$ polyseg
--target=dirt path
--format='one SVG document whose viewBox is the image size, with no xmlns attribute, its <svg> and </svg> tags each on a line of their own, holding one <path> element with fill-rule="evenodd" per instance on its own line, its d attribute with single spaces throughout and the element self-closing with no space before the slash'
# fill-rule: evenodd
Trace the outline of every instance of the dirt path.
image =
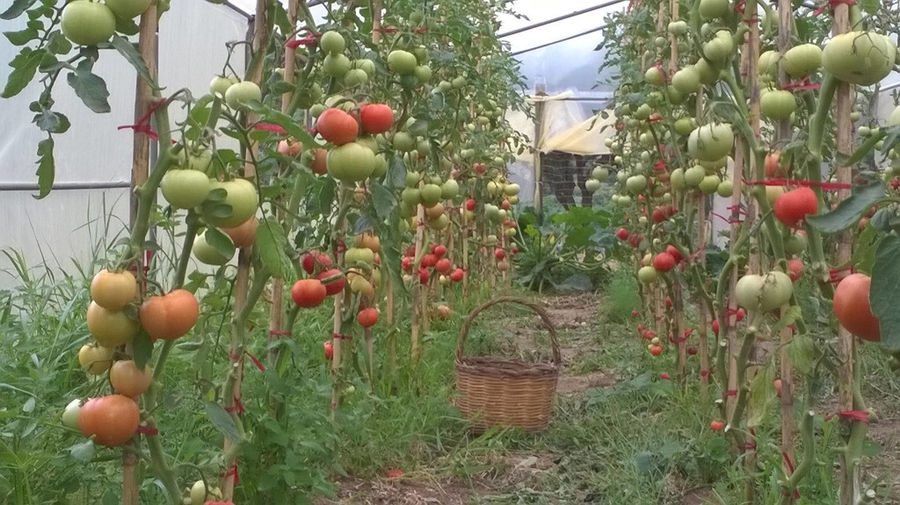
<svg viewBox="0 0 900 505">
<path fill-rule="evenodd" d="M 499 455 L 491 464 L 492 468 L 484 477 L 465 481 L 437 477 L 421 471 L 413 474 L 369 480 L 350 478 L 340 480 L 338 496 L 336 500 L 320 498 L 315 501 L 315 505 L 466 505 L 472 503 L 503 503 L 503 494 L 523 485 L 535 486 L 556 463 L 552 455 L 544 453 L 518 452 Z M 610 373 L 595 369 L 579 374 L 579 357 L 587 346 L 592 345 L 592 336 L 598 316 L 598 295 L 590 293 L 575 295 L 563 295 L 541 298 L 542 302 L 559 335 L 563 366 L 558 384 L 558 394 L 568 396 L 582 394 L 590 388 L 615 386 L 616 378 Z M 503 320 L 505 326 L 519 328 L 513 332 L 510 352 L 526 358 L 546 358 L 550 353 L 536 348 L 535 337 L 547 333 L 538 317 L 521 312 L 521 324 L 511 325 L 508 319 Z"/>
</svg>

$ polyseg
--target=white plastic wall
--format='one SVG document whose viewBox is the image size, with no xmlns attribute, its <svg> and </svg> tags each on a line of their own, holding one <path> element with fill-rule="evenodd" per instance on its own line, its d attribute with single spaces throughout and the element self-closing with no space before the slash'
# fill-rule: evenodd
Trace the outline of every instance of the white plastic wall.
<svg viewBox="0 0 900 505">
<path fill-rule="evenodd" d="M 106 189 L 102 190 L 55 190 L 43 200 L 35 200 L 33 191 L 0 191 L 0 212 L 6 223 L 0 237 L 0 249 L 11 248 L 21 251 L 31 266 L 39 265 L 45 257 L 50 267 L 56 266 L 55 257 L 62 266 L 70 266 L 69 258 L 82 262 L 90 259 L 95 237 L 102 236 L 107 221 L 111 224 L 110 235 L 119 231 L 128 221 L 128 189 Z M 54 95 L 58 110 L 68 116 L 72 125 L 68 133 L 56 136 L 56 182 L 94 182 L 129 181 L 132 155 L 132 131 L 116 129 L 119 125 L 132 124 L 136 75 L 131 66 L 114 50 L 103 51 L 94 71 L 107 82 L 111 112 L 107 114 L 94 114 L 83 105 L 63 78 L 58 81 Z M 166 94 L 187 86 L 197 96 L 204 94 L 213 75 L 220 72 L 226 56 L 226 42 L 245 39 L 248 26 L 246 17 L 226 7 L 202 1 L 172 1 L 172 10 L 163 16 L 160 28 L 159 53 L 159 75 Z M 0 98 L 0 182 L 35 183 L 36 145 L 44 136 L 32 123 L 28 106 L 39 94 L 42 86 L 33 84 L 12 100 Z M 0 61 L 9 62 L 18 51 L 4 37 L 0 43 Z M 0 255 L 0 287 L 14 285 L 15 279 L 2 272 L 10 266 L 5 257 Z M 20 22 L 0 21 L 0 31 L 20 30 Z M 6 83 L 10 68 L 4 65 L 0 69 L 0 83 Z M 242 54 L 232 63 L 239 71 L 245 62 Z M 173 120 L 183 117 L 182 112 L 173 106 Z M 90 223 L 93 233 L 84 228 Z"/>
</svg>

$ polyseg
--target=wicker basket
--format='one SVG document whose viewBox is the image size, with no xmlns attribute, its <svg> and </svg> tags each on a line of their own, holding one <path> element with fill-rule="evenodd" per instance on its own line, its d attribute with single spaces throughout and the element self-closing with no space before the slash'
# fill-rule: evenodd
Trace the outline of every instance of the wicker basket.
<svg viewBox="0 0 900 505">
<path fill-rule="evenodd" d="M 457 405 L 465 417 L 469 419 L 475 432 L 481 432 L 492 427 L 513 427 L 531 431 L 539 431 L 546 427 L 550 418 L 556 391 L 561 359 L 556 332 L 546 312 L 537 304 L 515 297 L 498 297 L 474 309 L 468 316 L 462 328 L 458 341 L 456 365 L 456 386 L 459 393 Z M 553 363 L 527 363 L 522 361 L 495 357 L 464 357 L 464 346 L 471 325 L 476 316 L 487 308 L 502 303 L 513 303 L 527 306 L 535 312 L 549 331 L 552 350 Z"/>
</svg>

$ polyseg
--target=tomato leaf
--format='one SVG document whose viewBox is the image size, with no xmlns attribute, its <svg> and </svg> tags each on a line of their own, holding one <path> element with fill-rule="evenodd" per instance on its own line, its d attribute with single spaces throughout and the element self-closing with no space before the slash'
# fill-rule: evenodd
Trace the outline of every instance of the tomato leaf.
<svg viewBox="0 0 900 505">
<path fill-rule="evenodd" d="M 758 371 L 756 376 L 751 380 L 747 426 L 753 428 L 762 424 L 763 420 L 767 417 L 770 404 L 777 394 L 774 384 L 776 374 L 775 372 L 774 361 L 770 361 L 768 365 Z"/>
<path fill-rule="evenodd" d="M 204 215 L 219 219 L 224 219 L 230 217 L 233 212 L 231 205 L 220 202 L 206 200 L 201 205 L 201 210 Z"/>
<path fill-rule="evenodd" d="M 231 238 L 219 229 L 214 227 L 208 227 L 204 235 L 206 242 L 210 245 L 220 254 L 225 257 L 230 257 L 234 255 L 235 247 Z"/>
<path fill-rule="evenodd" d="M 27 29 L 15 32 L 9 31 L 2 34 L 15 46 L 20 46 L 24 45 L 38 37 L 38 31 L 33 28 L 25 28 Z"/>
<path fill-rule="evenodd" d="M 70 447 L 69 450 L 71 456 L 78 461 L 86 463 L 91 461 L 93 459 L 95 452 L 95 447 L 93 441 L 89 439 L 81 443 L 76 444 Z"/>
<path fill-rule="evenodd" d="M 405 187 L 405 183 L 407 171 L 406 166 L 403 160 L 402 156 L 394 155 L 391 159 L 389 169 L 389 173 L 386 179 L 390 181 L 394 188 L 401 188 Z"/>
<path fill-rule="evenodd" d="M 261 219 L 257 227 L 255 246 L 263 265 L 273 277 L 285 279 L 294 278 L 293 266 L 286 252 L 287 240 L 282 227 L 277 221 L 270 219 Z"/>
<path fill-rule="evenodd" d="M 867 185 L 854 187 L 852 196 L 841 202 L 833 211 L 823 214 L 807 217 L 806 221 L 811 226 L 825 233 L 835 233 L 846 229 L 856 224 L 862 216 L 866 212 L 879 200 L 884 197 L 884 188 L 881 182 L 876 181 Z"/>
<path fill-rule="evenodd" d="M 390 190 L 380 183 L 374 180 L 369 183 L 369 188 L 372 194 L 373 205 L 377 215 L 380 219 L 385 220 L 389 218 L 397 204 L 396 198 Z"/>
<path fill-rule="evenodd" d="M 139 33 L 140 29 L 138 25 L 131 19 L 126 19 L 116 16 L 116 32 L 127 35 L 135 35 Z"/>
<path fill-rule="evenodd" d="M 873 314 L 879 319 L 881 335 L 881 347 L 890 352 L 900 351 L 900 311 L 896 311 L 896 288 L 900 283 L 900 237 L 892 234 L 882 239 L 876 252 L 874 264 L 872 270 L 870 293 L 870 301 Z"/>
<path fill-rule="evenodd" d="M 9 63 L 14 70 L 9 74 L 7 82 L 1 95 L 4 98 L 11 98 L 21 92 L 32 80 L 42 60 L 45 53 L 44 51 L 26 48 Z"/>
<path fill-rule="evenodd" d="M 876 14 L 880 8 L 881 4 L 880 0 L 860 0 L 860 8 L 868 14 Z"/>
<path fill-rule="evenodd" d="M 47 196 L 51 190 L 55 176 L 54 141 L 52 137 L 48 138 L 39 142 L 37 152 L 39 159 L 36 174 L 38 177 L 39 193 L 35 198 L 41 199 Z"/>
<path fill-rule="evenodd" d="M 33 121 L 41 130 L 50 133 L 64 133 L 69 129 L 70 123 L 68 119 L 64 114 L 45 109 L 40 113 L 34 116 Z"/>
<path fill-rule="evenodd" d="M 137 368 L 143 368 L 150 360 L 152 356 L 153 344 L 150 338 L 146 333 L 142 331 L 137 336 L 132 342 L 133 350 L 133 359 Z"/>
<path fill-rule="evenodd" d="M 48 51 L 54 54 L 60 55 L 69 53 L 72 49 L 72 43 L 58 30 L 54 30 L 49 38 L 49 41 L 46 47 Z"/>
<path fill-rule="evenodd" d="M 30 6 L 36 2 L 36 0 L 13 0 L 12 5 L 5 11 L 0 14 L 0 19 L 10 20 L 15 18 L 19 16 L 27 10 Z"/>
<path fill-rule="evenodd" d="M 793 335 L 788 347 L 788 352 L 792 363 L 795 369 L 804 374 L 808 374 L 812 372 L 816 361 L 819 359 L 821 352 L 813 338 L 806 334 Z"/>
<path fill-rule="evenodd" d="M 373 228 L 373 219 L 367 214 L 361 214 L 356 217 L 353 223 L 352 229 L 352 233 L 357 235 L 365 232 Z"/>
<path fill-rule="evenodd" d="M 145 81 L 152 86 L 156 84 L 150 74 L 145 62 L 135 46 L 128 39 L 115 34 L 111 39 L 111 44 L 132 66 Z"/>
<path fill-rule="evenodd" d="M 241 441 L 241 436 L 230 414 L 219 404 L 212 402 L 206 402 L 205 407 L 207 415 L 214 427 L 219 431 L 227 438 L 233 441 Z"/>
<path fill-rule="evenodd" d="M 248 105 L 250 109 L 260 114 L 260 121 L 275 124 L 284 128 L 290 136 L 304 144 L 304 148 L 312 148 L 321 147 L 309 133 L 306 129 L 300 126 L 301 124 L 288 115 L 257 103 L 253 103 Z"/>
<path fill-rule="evenodd" d="M 75 71 L 68 74 L 67 79 L 68 84 L 74 89 L 76 94 L 89 109 L 96 113 L 107 113 L 111 110 L 107 99 L 110 95 L 104 80 L 92 72 L 93 61 L 89 59 L 84 59 L 78 65 Z"/>
<path fill-rule="evenodd" d="M 795 323 L 798 319 L 802 319 L 802 310 L 800 306 L 795 305 L 791 305 L 773 327 L 771 331 L 777 332 Z"/>
</svg>

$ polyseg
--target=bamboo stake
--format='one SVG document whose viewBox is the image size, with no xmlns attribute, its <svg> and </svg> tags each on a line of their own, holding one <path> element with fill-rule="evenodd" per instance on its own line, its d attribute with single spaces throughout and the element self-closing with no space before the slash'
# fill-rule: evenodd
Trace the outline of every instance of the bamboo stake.
<svg viewBox="0 0 900 505">
<path fill-rule="evenodd" d="M 244 310 L 247 299 L 252 258 L 252 246 L 239 250 L 238 267 L 234 285 L 234 310 L 235 326 L 232 330 L 231 355 L 237 356 L 233 364 L 233 386 L 232 397 L 224 399 L 227 409 L 235 409 L 241 400 L 242 395 L 244 328 L 236 326 L 244 324 L 238 315 Z M 258 84 L 262 81 L 263 62 L 260 56 L 267 48 L 269 37 L 268 0 L 257 0 L 252 46 L 253 66 L 248 70 L 247 79 Z M 232 501 L 237 473 L 237 457 L 232 448 L 233 442 L 226 437 L 224 444 L 224 451 L 227 456 L 225 463 L 227 470 L 222 479 L 221 489 L 224 501 Z M 256 178 L 256 166 L 248 160 L 243 167 L 243 176 L 251 180 Z M 257 114 L 251 112 L 247 114 L 246 123 L 255 122 Z M 256 152 L 258 145 L 254 143 L 247 148 L 252 152 Z M 240 415 L 239 409 L 235 414 Z"/>
<path fill-rule="evenodd" d="M 150 157 L 150 137 L 135 130 L 133 137 L 133 158 L 131 180 L 130 215 L 130 226 L 133 228 L 137 219 L 140 196 L 134 189 L 143 185 L 148 180 Z M 156 78 L 158 65 L 157 50 L 157 9 L 154 2 L 141 16 L 138 40 L 138 51 L 143 59 L 152 78 Z M 139 501 L 139 489 L 138 480 L 139 462 L 138 453 L 132 450 L 124 450 L 122 456 L 122 505 L 137 505 Z M 149 83 L 137 75 L 134 117 L 136 122 L 145 116 L 153 101 L 153 91 Z M 145 256 L 140 254 L 136 266 L 138 279 L 144 279 Z M 125 350 L 129 356 L 132 352 L 130 343 Z M 146 282 L 141 282 L 142 289 L 146 287 Z"/>
<path fill-rule="evenodd" d="M 784 474 L 790 476 L 793 472 L 793 467 L 795 460 L 794 444 L 793 399 L 793 373 L 789 350 L 793 332 L 790 328 L 784 328 L 780 333 L 780 370 L 779 375 L 781 383 L 781 415 L 782 419 L 781 440 L 782 451 L 784 455 L 782 466 Z M 792 45 L 791 36 L 793 17 L 793 6 L 791 0 L 778 0 L 779 25 L 778 38 L 778 52 L 783 55 Z M 779 148 L 791 139 L 791 128 L 790 121 L 786 119 L 778 123 L 776 129 L 776 144 Z M 789 80 L 783 68 L 783 63 L 779 58 L 778 71 L 778 80 L 779 88 L 783 88 Z"/>
<path fill-rule="evenodd" d="M 269 338 L 270 344 L 277 341 L 283 333 L 284 317 L 285 311 L 283 297 L 284 279 L 280 277 L 274 277 L 272 281 L 272 301 L 270 309 L 269 330 Z M 295 79 L 296 53 L 296 48 L 286 44 L 284 59 L 284 80 L 289 83 L 293 83 Z M 299 7 L 299 0 L 290 0 L 288 6 L 288 19 L 292 27 L 296 27 Z M 287 91 L 282 97 L 282 112 L 288 113 L 293 97 L 293 92 Z M 269 360 L 273 365 L 277 361 L 278 351 L 276 346 L 270 345 Z M 275 212 L 277 220 L 280 224 L 285 217 L 280 205 Z M 296 39 L 296 33 L 290 33 L 290 40 Z M 284 175 L 284 166 L 280 175 Z"/>
<path fill-rule="evenodd" d="M 411 344 L 410 353 L 411 365 L 415 370 L 421 356 L 420 339 L 420 334 L 425 316 L 423 308 L 426 289 L 419 281 L 418 276 L 418 272 L 415 272 L 413 299 L 413 316 L 411 328 Z M 425 220 L 424 207 L 418 203 L 416 218 L 415 257 L 418 262 L 422 258 L 425 236 Z"/>
<path fill-rule="evenodd" d="M 864 406 L 856 398 L 855 370 L 856 364 L 855 339 L 846 329 L 838 325 L 839 389 L 841 410 L 864 410 Z M 857 421 L 851 421 L 851 432 L 848 438 L 848 448 L 843 454 L 841 469 L 840 505 L 855 505 L 860 502 L 862 493 L 859 470 L 859 453 L 855 447 L 854 439 L 864 439 L 867 428 L 865 424 Z M 837 152 L 847 154 L 851 153 L 853 148 L 851 112 L 853 92 L 852 86 L 845 82 L 839 82 L 835 99 L 836 131 L 836 144 Z M 852 259 L 852 236 L 848 230 L 838 234 L 838 247 L 834 264 L 843 265 Z M 833 34 L 837 35 L 850 30 L 850 13 L 848 4 L 835 4 L 834 9 Z M 851 167 L 838 165 L 836 169 L 836 177 L 839 183 L 849 184 L 851 180 Z M 850 190 L 842 189 L 837 192 L 837 200 L 842 201 L 850 196 Z"/>
</svg>

